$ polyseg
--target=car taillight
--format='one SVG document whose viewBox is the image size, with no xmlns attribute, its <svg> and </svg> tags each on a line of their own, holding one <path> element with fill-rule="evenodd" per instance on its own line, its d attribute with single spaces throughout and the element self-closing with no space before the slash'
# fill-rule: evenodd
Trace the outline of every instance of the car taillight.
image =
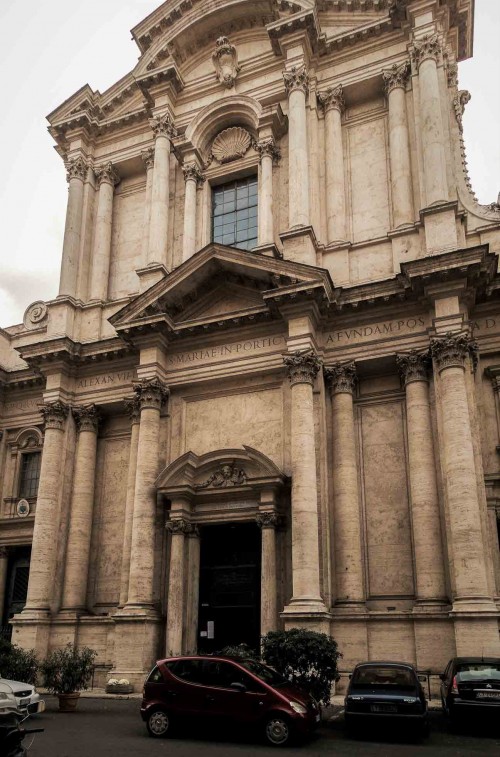
<svg viewBox="0 0 500 757">
<path fill-rule="evenodd" d="M 458 695 L 459 693 L 458 689 L 456 676 L 454 676 L 453 679 L 452 684 L 451 693 L 455 695 Z"/>
</svg>

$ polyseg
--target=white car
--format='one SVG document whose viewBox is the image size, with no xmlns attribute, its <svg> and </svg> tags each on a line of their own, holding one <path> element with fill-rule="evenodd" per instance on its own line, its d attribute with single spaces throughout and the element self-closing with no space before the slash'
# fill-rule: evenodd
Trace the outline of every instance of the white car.
<svg viewBox="0 0 500 757">
<path fill-rule="evenodd" d="M 18 709 L 34 714 L 42 712 L 45 710 L 45 702 L 36 691 L 35 687 L 33 685 L 16 681 L 5 679 L 0 676 L 0 684 L 7 685 L 12 691 L 16 700 Z"/>
</svg>

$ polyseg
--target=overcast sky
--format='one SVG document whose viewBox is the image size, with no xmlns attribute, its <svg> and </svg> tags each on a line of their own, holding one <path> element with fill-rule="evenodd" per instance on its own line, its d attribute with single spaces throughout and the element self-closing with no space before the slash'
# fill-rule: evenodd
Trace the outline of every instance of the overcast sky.
<svg viewBox="0 0 500 757">
<path fill-rule="evenodd" d="M 3 33 L 0 54 L 0 82 L 3 110 L 0 122 L 0 143 L 2 150 L 0 195 L 0 327 L 21 323 L 24 310 L 32 301 L 53 299 L 57 293 L 67 197 L 64 164 L 53 148 L 53 140 L 47 132 L 45 116 L 86 83 L 102 92 L 133 68 L 138 58 L 139 51 L 129 31 L 160 4 L 159 0 L 85 0 L 84 4 L 65 0 L 0 0 L 0 27 Z M 463 117 L 471 183 L 481 203 L 494 202 L 500 189 L 500 0 L 476 0 L 474 58 L 459 65 L 459 87 L 471 91 L 472 97 Z"/>
</svg>

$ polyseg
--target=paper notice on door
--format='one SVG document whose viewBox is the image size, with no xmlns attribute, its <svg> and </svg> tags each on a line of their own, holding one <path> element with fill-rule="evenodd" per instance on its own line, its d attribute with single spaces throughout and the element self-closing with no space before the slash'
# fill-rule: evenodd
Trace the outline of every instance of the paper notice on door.
<svg viewBox="0 0 500 757">
<path fill-rule="evenodd" d="M 208 639 L 214 639 L 214 621 L 208 621 L 207 624 L 207 635 Z"/>
<path fill-rule="evenodd" d="M 200 633 L 200 637 L 207 637 L 207 631 L 201 631 Z"/>
</svg>

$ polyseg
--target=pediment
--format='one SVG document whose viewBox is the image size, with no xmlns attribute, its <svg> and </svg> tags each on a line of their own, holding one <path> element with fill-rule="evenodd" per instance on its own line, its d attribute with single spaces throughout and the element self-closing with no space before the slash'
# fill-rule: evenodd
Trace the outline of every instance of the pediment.
<svg viewBox="0 0 500 757">
<path fill-rule="evenodd" d="M 176 336 L 187 334 L 199 329 L 232 327 L 248 321 L 281 318 L 277 303 L 287 299 L 305 296 L 326 303 L 334 302 L 335 292 L 328 271 L 298 263 L 276 259 L 252 252 L 212 243 L 206 247 L 113 315 L 109 320 L 118 332 L 128 336 L 147 327 L 163 330 Z"/>
</svg>

